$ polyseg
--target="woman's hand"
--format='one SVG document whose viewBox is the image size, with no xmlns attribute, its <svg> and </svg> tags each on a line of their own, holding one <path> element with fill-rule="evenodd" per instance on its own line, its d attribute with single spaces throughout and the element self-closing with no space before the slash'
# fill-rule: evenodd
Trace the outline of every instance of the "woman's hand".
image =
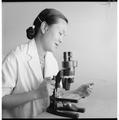
<svg viewBox="0 0 119 120">
<path fill-rule="evenodd" d="M 58 96 L 65 98 L 70 98 L 68 99 L 74 98 L 78 98 L 78 100 L 80 96 L 80 98 L 84 98 L 90 95 L 92 91 L 92 87 L 94 83 L 86 83 L 88 84 L 84 84 L 77 88 L 73 90 L 66 90 L 62 88 L 58 89 L 57 92 Z"/>
<path fill-rule="evenodd" d="M 36 99 L 41 98 L 46 98 L 52 95 L 53 93 L 53 92 L 55 85 L 55 80 L 54 82 L 51 78 L 47 77 L 49 78 L 45 78 L 40 85 L 39 88 L 38 88 L 34 91 L 35 93 L 35 97 Z"/>
<path fill-rule="evenodd" d="M 94 83 L 87 83 L 89 84 L 84 84 L 82 85 L 78 88 L 74 90 L 73 89 L 73 94 L 77 94 L 82 98 L 84 98 L 90 95 L 92 91 L 92 85 L 94 85 Z"/>
<path fill-rule="evenodd" d="M 53 92 L 55 88 L 55 81 L 50 78 L 46 78 L 47 83 L 47 87 L 49 96 L 52 96 L 53 94 Z"/>
</svg>

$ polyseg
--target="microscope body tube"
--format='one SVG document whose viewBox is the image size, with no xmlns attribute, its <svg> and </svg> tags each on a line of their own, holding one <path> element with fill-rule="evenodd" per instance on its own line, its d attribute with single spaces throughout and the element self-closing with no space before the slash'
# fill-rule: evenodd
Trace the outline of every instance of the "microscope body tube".
<svg viewBox="0 0 119 120">
<path fill-rule="evenodd" d="M 63 68 L 61 73 L 62 79 L 62 84 L 64 89 L 69 90 L 70 89 L 70 85 L 73 81 L 74 83 L 75 69 L 76 68 L 78 63 L 77 62 L 77 61 L 72 60 L 72 52 L 64 52 L 63 56 L 64 54 L 63 58 L 65 59 L 62 61 L 62 68 Z"/>
</svg>

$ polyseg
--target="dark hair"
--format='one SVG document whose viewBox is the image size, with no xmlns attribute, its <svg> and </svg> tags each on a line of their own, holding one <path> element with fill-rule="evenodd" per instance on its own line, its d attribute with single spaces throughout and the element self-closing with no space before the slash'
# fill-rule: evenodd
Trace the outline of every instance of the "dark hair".
<svg viewBox="0 0 119 120">
<path fill-rule="evenodd" d="M 33 39 L 37 34 L 39 30 L 41 24 L 44 20 L 48 25 L 56 24 L 58 22 L 58 18 L 60 18 L 66 21 L 67 24 L 68 22 L 67 18 L 62 14 L 62 13 L 55 9 L 49 9 L 47 8 L 42 11 L 40 13 L 36 18 L 33 23 L 33 26 L 28 28 L 26 31 L 28 39 Z"/>
</svg>

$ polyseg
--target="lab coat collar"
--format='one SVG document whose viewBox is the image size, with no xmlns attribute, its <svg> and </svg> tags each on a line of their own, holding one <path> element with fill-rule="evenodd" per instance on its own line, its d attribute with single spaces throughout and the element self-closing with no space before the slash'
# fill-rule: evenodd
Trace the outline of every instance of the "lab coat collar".
<svg viewBox="0 0 119 120">
<path fill-rule="evenodd" d="M 35 40 L 33 38 L 33 40 L 29 42 L 28 46 L 28 50 L 27 53 L 29 57 L 28 62 L 29 65 L 33 71 L 33 72 L 37 78 L 38 79 L 42 78 L 43 80 L 43 75 L 42 74 L 40 62 L 38 54 Z"/>
<path fill-rule="evenodd" d="M 38 79 L 41 78 L 43 79 L 43 75 L 42 73 L 41 66 L 39 58 L 37 49 L 35 40 L 33 38 L 33 40 L 29 42 L 28 50 L 27 55 L 28 53 L 28 63 L 36 76 Z M 48 51 L 47 50 L 45 57 L 45 66 L 44 73 L 44 77 L 52 77 L 57 74 L 59 70 L 57 62 L 52 52 Z"/>
</svg>

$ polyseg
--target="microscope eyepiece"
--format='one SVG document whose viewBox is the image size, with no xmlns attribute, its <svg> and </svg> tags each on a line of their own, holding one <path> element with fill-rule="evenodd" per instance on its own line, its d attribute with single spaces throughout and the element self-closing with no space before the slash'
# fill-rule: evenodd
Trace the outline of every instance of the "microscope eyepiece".
<svg viewBox="0 0 119 120">
<path fill-rule="evenodd" d="M 64 61 L 71 61 L 72 59 L 72 52 L 64 52 L 63 54 L 64 58 Z"/>
</svg>

